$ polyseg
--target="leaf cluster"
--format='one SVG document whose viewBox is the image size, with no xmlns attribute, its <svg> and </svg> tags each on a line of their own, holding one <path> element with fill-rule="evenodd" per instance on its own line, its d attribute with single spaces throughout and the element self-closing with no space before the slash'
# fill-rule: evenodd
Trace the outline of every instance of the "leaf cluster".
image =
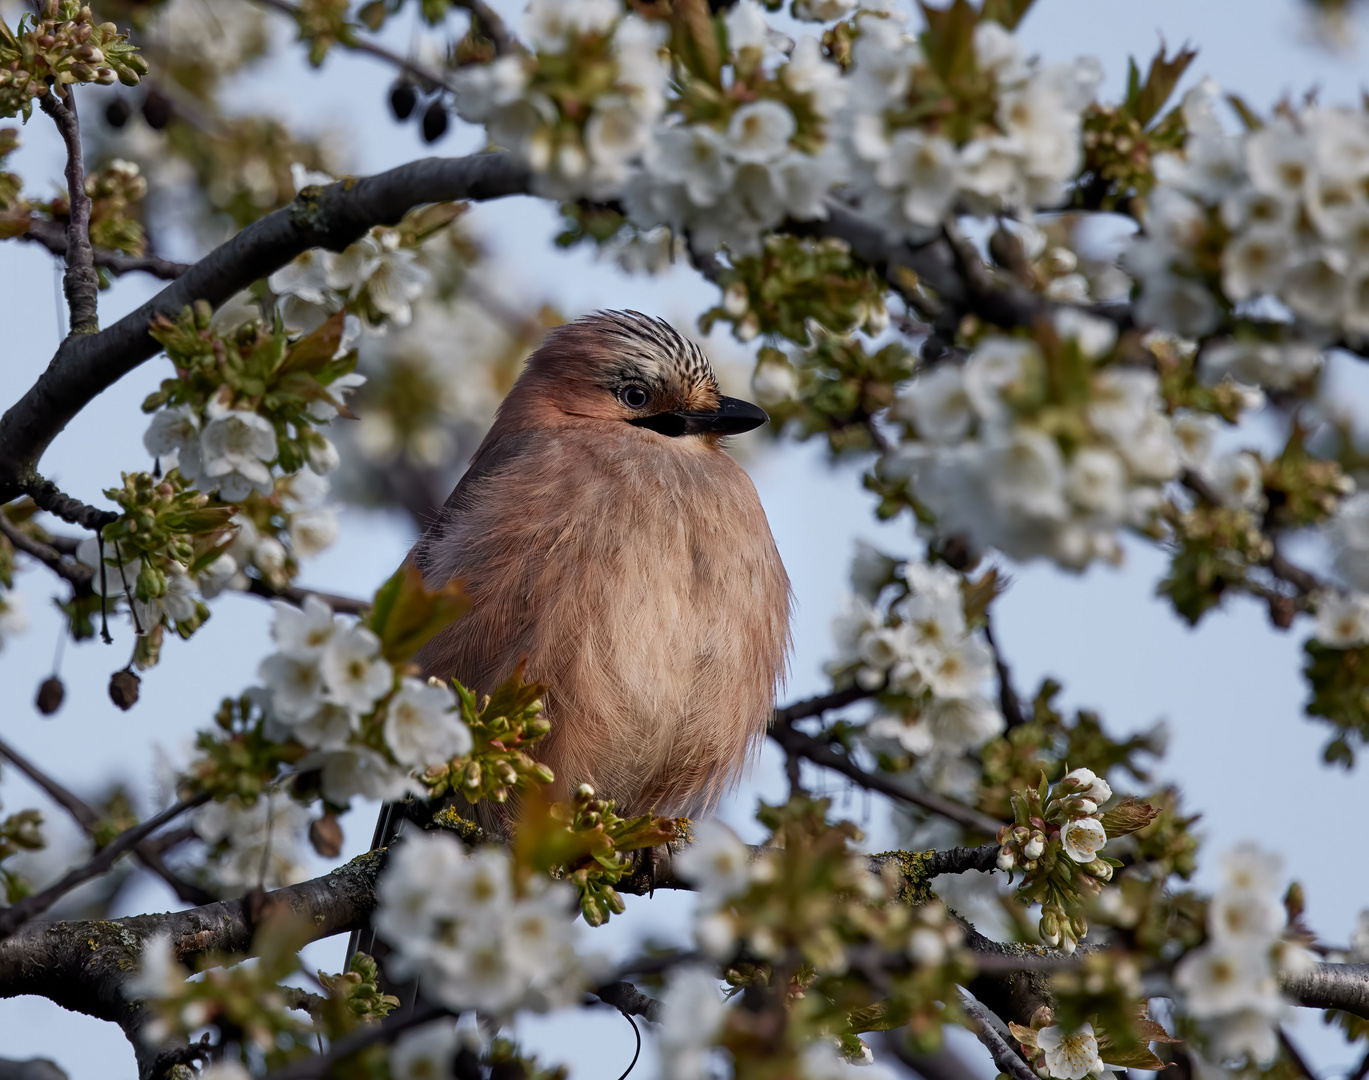
<svg viewBox="0 0 1369 1080">
<path fill-rule="evenodd" d="M 8 816 L 0 822 L 0 884 L 3 888 L 6 902 L 12 905 L 29 893 L 29 883 L 20 875 L 3 865 L 4 860 L 22 851 L 35 851 L 43 849 L 47 844 L 40 830 L 44 820 L 41 812 L 35 809 L 26 809 Z"/>
</svg>

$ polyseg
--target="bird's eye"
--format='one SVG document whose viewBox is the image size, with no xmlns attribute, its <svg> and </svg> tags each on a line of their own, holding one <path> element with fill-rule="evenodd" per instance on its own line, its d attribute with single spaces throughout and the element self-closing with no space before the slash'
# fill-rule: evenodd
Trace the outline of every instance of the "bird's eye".
<svg viewBox="0 0 1369 1080">
<path fill-rule="evenodd" d="M 628 386 L 621 391 L 620 398 L 623 404 L 628 407 L 634 409 L 643 408 L 647 403 L 649 398 L 647 390 L 636 384 Z"/>
</svg>

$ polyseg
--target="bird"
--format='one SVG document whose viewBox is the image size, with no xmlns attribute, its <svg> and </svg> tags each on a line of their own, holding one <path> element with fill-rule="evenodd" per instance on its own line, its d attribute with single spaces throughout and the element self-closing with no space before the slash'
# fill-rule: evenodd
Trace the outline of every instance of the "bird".
<svg viewBox="0 0 1369 1080">
<path fill-rule="evenodd" d="M 468 612 L 438 633 L 416 656 L 423 674 L 488 694 L 516 673 L 547 688 L 543 700 L 550 731 L 532 753 L 556 776 L 549 795 L 562 801 L 584 783 L 623 814 L 698 818 L 712 812 L 758 750 L 786 674 L 792 602 L 791 586 L 754 484 L 726 448 L 726 438 L 767 423 L 767 413 L 749 402 L 725 396 L 702 349 L 664 321 L 633 311 L 599 311 L 553 329 L 527 361 L 457 486 L 408 556 L 432 590 L 459 579 L 472 603 Z M 474 809 L 477 823 L 505 837 L 516 827 L 517 805 L 480 803 Z"/>
</svg>

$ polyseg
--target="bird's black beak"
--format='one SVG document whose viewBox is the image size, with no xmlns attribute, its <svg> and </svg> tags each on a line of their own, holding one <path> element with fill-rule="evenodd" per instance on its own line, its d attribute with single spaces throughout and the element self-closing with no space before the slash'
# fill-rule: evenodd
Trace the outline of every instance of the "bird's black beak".
<svg viewBox="0 0 1369 1080">
<path fill-rule="evenodd" d="M 741 399 L 722 397 L 716 410 L 707 412 L 680 411 L 659 413 L 631 419 L 630 423 L 653 430 L 661 434 L 671 437 L 693 434 L 733 435 L 749 431 L 768 422 L 769 417 L 763 409 Z"/>
</svg>

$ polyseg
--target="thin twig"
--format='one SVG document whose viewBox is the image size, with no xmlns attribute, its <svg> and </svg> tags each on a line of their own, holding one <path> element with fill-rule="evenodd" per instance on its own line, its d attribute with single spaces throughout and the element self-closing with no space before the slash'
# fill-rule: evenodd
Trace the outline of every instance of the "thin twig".
<svg viewBox="0 0 1369 1080">
<path fill-rule="evenodd" d="M 1296 1069 L 1307 1080 L 1318 1080 L 1317 1076 L 1290 1038 L 1285 1029 L 1281 1024 L 1278 1028 L 1278 1039 L 1281 1047 L 1285 1054 Z"/>
<path fill-rule="evenodd" d="M 660 1001 L 649 996 L 629 981 L 620 980 L 599 987 L 591 992 L 601 1001 L 618 1009 L 626 1015 L 635 1015 L 640 1016 L 652 1022 L 660 1022 L 662 1006 Z"/>
<path fill-rule="evenodd" d="M 520 50 L 520 46 L 510 33 L 500 16 L 483 0 L 455 0 L 455 5 L 469 11 L 475 28 L 493 43 L 497 56 L 509 55 Z"/>
<path fill-rule="evenodd" d="M 977 810 L 934 793 L 913 788 L 893 778 L 866 771 L 845 755 L 839 754 L 823 742 L 787 724 L 775 724 L 768 733 L 786 752 L 797 754 L 814 763 L 842 774 L 864 788 L 919 807 L 970 829 L 989 835 L 995 835 L 1002 824 Z"/>
<path fill-rule="evenodd" d="M 107 270 L 116 275 L 140 271 L 164 280 L 174 280 L 189 269 L 190 264 L 175 262 L 155 256 L 135 256 L 103 249 L 93 249 L 93 265 Z M 21 235 L 20 239 L 40 244 L 56 256 L 65 256 L 67 249 L 66 227 L 56 221 L 32 219 L 28 231 Z"/>
<path fill-rule="evenodd" d="M 40 98 L 40 106 L 54 121 L 65 145 L 67 160 L 65 173 L 68 189 L 70 216 L 66 232 L 66 269 L 63 285 L 70 313 L 70 334 L 90 334 L 98 332 L 98 278 L 94 266 L 94 257 L 89 235 L 91 201 L 85 190 L 84 162 L 74 88 L 69 86 L 65 89 L 65 103 L 59 101 L 56 87 Z"/>
<path fill-rule="evenodd" d="M 443 74 L 419 62 L 403 56 L 367 39 L 339 40 L 341 46 L 350 50 L 368 54 L 381 59 L 432 88 L 442 88 L 455 95 L 457 89 Z M 300 7 L 285 0 L 257 0 L 257 3 L 291 17 L 302 30 L 308 16 Z"/>
<path fill-rule="evenodd" d="M 775 710 L 772 723 L 777 726 L 787 726 L 798 720 L 820 715 L 875 696 L 879 689 L 867 690 L 853 684 L 852 686 L 826 694 L 804 699 Z"/>
<path fill-rule="evenodd" d="M 1018 1053 L 1013 1050 L 994 1025 L 988 1010 L 966 993 L 961 1000 L 962 1007 L 975 1023 L 976 1034 L 989 1051 L 996 1066 L 1013 1080 L 1041 1080 Z"/>
<path fill-rule="evenodd" d="M 999 682 L 1000 709 L 1009 729 L 1022 725 L 1025 721 L 1022 705 L 1014 686 L 1010 668 L 1004 659 L 993 633 L 991 620 L 986 612 L 984 628 L 987 641 L 994 654 L 996 671 Z"/>
<path fill-rule="evenodd" d="M 36 559 L 80 591 L 90 590 L 94 571 L 79 563 L 64 560 L 60 551 L 56 548 L 31 537 L 11 521 L 4 513 L 0 511 L 0 532 L 17 549 Z"/>
<path fill-rule="evenodd" d="M 28 896 L 0 912 L 0 941 L 8 937 L 28 920 L 46 910 L 63 896 L 85 882 L 104 873 L 121 856 L 164 825 L 189 810 L 210 800 L 210 793 L 203 793 L 190 799 L 181 801 L 146 822 L 122 832 L 87 862 L 73 869 L 48 888 Z"/>
<path fill-rule="evenodd" d="M 90 805 L 39 769 L 6 743 L 0 739 L 0 756 L 8 760 L 61 806 L 67 810 L 89 836 L 94 837 L 101 823 L 101 815 Z M 217 897 L 206 890 L 178 876 L 166 865 L 161 852 L 149 838 L 135 845 L 133 851 L 141 863 L 163 879 L 182 901 L 197 906 L 213 902 Z"/>
<path fill-rule="evenodd" d="M 372 606 L 371 601 L 292 586 L 277 590 L 272 588 L 268 583 L 257 578 L 249 578 L 249 585 L 245 592 L 262 598 L 282 600 L 300 607 L 309 596 L 317 597 L 327 603 L 333 611 L 338 613 L 360 615 Z"/>
</svg>

